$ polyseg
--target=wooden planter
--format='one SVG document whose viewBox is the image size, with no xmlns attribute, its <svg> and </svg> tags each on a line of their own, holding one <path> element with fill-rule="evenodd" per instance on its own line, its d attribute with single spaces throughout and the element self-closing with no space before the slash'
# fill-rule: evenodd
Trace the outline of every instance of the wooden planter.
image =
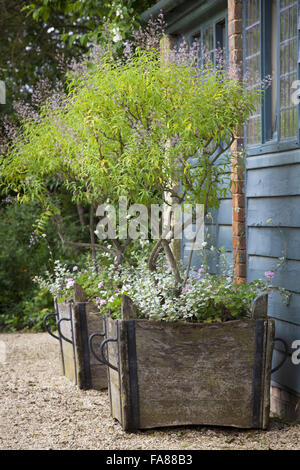
<svg viewBox="0 0 300 470">
<path fill-rule="evenodd" d="M 89 345 L 89 337 L 96 332 L 101 332 L 104 328 L 104 321 L 97 308 L 92 302 L 77 301 L 66 303 L 58 303 L 55 298 L 55 313 L 47 315 L 44 320 L 44 324 L 49 334 L 57 339 L 60 345 L 60 354 L 62 374 L 65 376 L 81 389 L 92 389 L 101 390 L 107 388 L 107 373 L 105 365 L 98 362 L 90 352 Z M 56 317 L 58 336 L 51 333 L 47 324 L 47 318 L 51 315 Z M 95 338 L 95 347 L 100 345 L 104 335 L 104 331 L 103 334 L 97 333 L 97 338 Z M 80 300 L 77 292 L 76 300 Z M 82 301 L 85 298 L 81 296 Z"/>
<path fill-rule="evenodd" d="M 125 430 L 184 425 L 209 425 L 232 426 L 242 428 L 266 428 L 269 420 L 270 386 L 271 363 L 274 337 L 274 321 L 266 317 L 267 295 L 263 300 L 257 303 L 253 313 L 253 318 L 212 324 L 194 324 L 181 322 L 169 323 L 135 319 L 133 309 L 128 308 L 128 298 L 123 299 L 123 320 L 106 319 L 106 338 L 100 346 L 100 359 L 109 366 L 108 378 L 112 417 L 117 419 Z"/>
</svg>

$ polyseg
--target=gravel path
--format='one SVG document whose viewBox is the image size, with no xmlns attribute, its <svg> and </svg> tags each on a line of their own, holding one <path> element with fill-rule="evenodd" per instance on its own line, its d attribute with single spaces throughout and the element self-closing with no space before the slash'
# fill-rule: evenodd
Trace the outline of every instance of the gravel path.
<svg viewBox="0 0 300 470">
<path fill-rule="evenodd" d="M 58 344 L 46 333 L 13 333 L 15 334 L 0 334 L 0 449 L 101 449 L 105 450 L 134 449 L 165 450 L 175 449 L 179 450 L 198 449 L 300 449 L 300 424 L 288 425 L 272 419 L 268 431 L 226 429 L 214 427 L 184 427 L 142 431 L 131 433 L 122 431 L 120 425 L 111 418 L 107 392 L 81 391 L 60 374 Z M 6 362 L 3 363 L 4 344 L 6 351 Z"/>
</svg>

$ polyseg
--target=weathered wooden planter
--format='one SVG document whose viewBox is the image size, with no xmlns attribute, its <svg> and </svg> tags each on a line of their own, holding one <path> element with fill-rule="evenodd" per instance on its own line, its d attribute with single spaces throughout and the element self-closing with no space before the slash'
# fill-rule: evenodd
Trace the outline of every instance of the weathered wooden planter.
<svg viewBox="0 0 300 470">
<path fill-rule="evenodd" d="M 212 324 L 196 324 L 180 322 L 170 323 L 136 319 L 128 307 L 128 298 L 123 303 L 123 320 L 106 319 L 106 338 L 100 346 L 99 359 L 107 364 L 112 417 L 117 419 L 125 430 L 184 425 L 212 425 L 231 426 L 243 428 L 267 428 L 269 418 L 270 386 L 271 363 L 274 337 L 274 321 L 266 317 L 267 296 L 255 305 L 252 318 Z"/>
<path fill-rule="evenodd" d="M 107 375 L 106 366 L 95 359 L 89 349 L 89 338 L 93 333 L 97 332 L 97 338 L 95 338 L 95 347 L 99 346 L 104 336 L 99 334 L 104 328 L 104 323 L 103 319 L 95 305 L 91 302 L 76 301 L 67 303 L 63 302 L 59 304 L 55 298 L 55 313 L 47 315 L 44 320 L 44 324 L 49 334 L 58 340 L 60 345 L 60 354 L 62 373 L 65 376 L 81 389 L 94 389 L 99 390 L 107 388 Z M 47 318 L 52 315 L 56 316 L 58 335 L 52 334 L 47 324 Z"/>
</svg>

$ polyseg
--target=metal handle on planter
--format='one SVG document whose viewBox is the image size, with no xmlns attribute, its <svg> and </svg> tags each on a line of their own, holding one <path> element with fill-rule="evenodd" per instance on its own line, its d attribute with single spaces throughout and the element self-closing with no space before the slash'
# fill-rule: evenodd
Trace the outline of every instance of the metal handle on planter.
<svg viewBox="0 0 300 470">
<path fill-rule="evenodd" d="M 286 360 L 288 356 L 288 348 L 287 344 L 283 339 L 279 338 L 274 338 L 274 342 L 277 341 L 279 341 L 284 345 L 285 351 L 279 351 L 278 349 L 278 352 L 280 352 L 285 355 L 284 356 L 283 360 L 275 367 L 271 370 L 271 374 L 278 370 L 282 367 Z"/>
<path fill-rule="evenodd" d="M 89 346 L 92 353 L 97 360 L 102 363 L 106 365 L 114 370 L 118 371 L 118 368 L 113 365 L 105 358 L 103 349 L 105 345 L 109 342 L 117 342 L 117 338 L 108 338 L 102 341 L 100 345 L 100 353 L 99 357 L 98 354 L 94 351 L 92 343 L 94 337 L 99 336 L 103 336 L 106 334 L 104 333 L 93 333 L 89 338 Z"/>
<path fill-rule="evenodd" d="M 71 344 L 73 344 L 72 340 L 69 339 L 64 336 L 61 331 L 60 324 L 63 321 L 71 321 L 71 319 L 69 318 L 62 318 L 57 322 L 57 326 L 60 337 L 63 338 L 63 339 Z"/>
<path fill-rule="evenodd" d="M 89 344 L 89 348 L 95 358 L 100 362 L 102 362 L 101 358 L 98 356 L 94 349 L 92 341 L 93 341 L 94 337 L 101 336 L 101 337 L 105 336 L 105 332 L 101 333 L 99 331 L 98 333 L 94 333 L 91 335 L 90 335 L 88 340 Z"/>
<path fill-rule="evenodd" d="M 52 333 L 48 324 L 46 323 L 48 318 L 51 316 L 53 316 L 57 317 L 57 314 L 55 313 L 50 313 L 46 315 L 45 316 L 43 320 L 43 325 L 46 330 L 47 331 L 49 335 L 58 340 L 60 340 L 59 336 L 56 335 Z"/>
</svg>

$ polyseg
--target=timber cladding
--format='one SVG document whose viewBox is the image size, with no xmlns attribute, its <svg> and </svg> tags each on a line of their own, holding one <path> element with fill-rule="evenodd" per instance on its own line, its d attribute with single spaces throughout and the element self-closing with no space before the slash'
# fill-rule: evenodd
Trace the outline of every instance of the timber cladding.
<svg viewBox="0 0 300 470">
<path fill-rule="evenodd" d="M 67 303 L 57 303 L 57 318 L 60 344 L 62 373 L 81 389 L 91 389 L 101 390 L 107 388 L 107 374 L 106 367 L 95 359 L 90 353 L 88 340 L 91 335 L 97 331 L 103 331 L 104 328 L 103 319 L 95 305 L 91 302 L 73 302 Z M 95 348 L 99 347 L 101 340 L 95 337 L 94 346 Z"/>
<path fill-rule="evenodd" d="M 269 420 L 270 392 L 270 379 L 274 332 L 274 321 L 270 319 L 238 320 L 215 324 L 168 323 L 134 319 L 130 320 L 115 320 L 107 318 L 107 336 L 115 341 L 107 342 L 107 359 L 117 370 L 109 369 L 109 388 L 112 416 L 117 419 L 125 430 L 185 425 L 210 425 L 231 426 L 243 428 L 266 428 Z"/>
</svg>

